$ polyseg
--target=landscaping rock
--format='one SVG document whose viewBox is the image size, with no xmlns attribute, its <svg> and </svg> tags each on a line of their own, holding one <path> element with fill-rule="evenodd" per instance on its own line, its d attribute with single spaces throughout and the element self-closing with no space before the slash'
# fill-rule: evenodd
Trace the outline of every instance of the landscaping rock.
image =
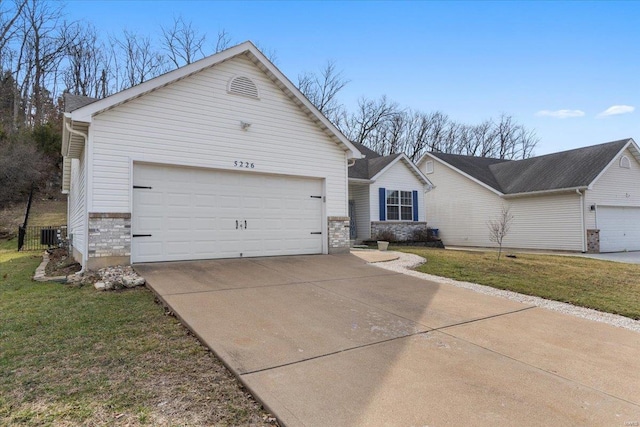
<svg viewBox="0 0 640 427">
<path fill-rule="evenodd" d="M 80 285 L 87 285 L 91 284 L 98 290 L 116 290 L 126 288 L 133 288 L 139 286 L 144 286 L 146 282 L 144 278 L 138 275 L 131 266 L 115 266 L 103 268 L 97 271 L 87 271 L 68 276 L 66 283 Z"/>
</svg>

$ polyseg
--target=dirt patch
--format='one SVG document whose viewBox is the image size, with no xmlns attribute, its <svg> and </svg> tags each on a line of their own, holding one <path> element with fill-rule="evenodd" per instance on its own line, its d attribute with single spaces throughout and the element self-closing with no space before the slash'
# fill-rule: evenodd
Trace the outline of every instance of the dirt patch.
<svg viewBox="0 0 640 427">
<path fill-rule="evenodd" d="M 45 272 L 46 276 L 52 277 L 57 276 L 67 276 L 75 273 L 81 270 L 81 265 L 74 260 L 68 253 L 67 248 L 56 248 L 47 250 L 49 254 L 49 262 L 46 267 Z"/>
</svg>

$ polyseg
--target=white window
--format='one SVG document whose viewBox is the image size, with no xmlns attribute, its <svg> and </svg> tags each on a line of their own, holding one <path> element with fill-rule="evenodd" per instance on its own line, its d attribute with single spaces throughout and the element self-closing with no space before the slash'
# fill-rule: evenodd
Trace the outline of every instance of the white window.
<svg viewBox="0 0 640 427">
<path fill-rule="evenodd" d="M 432 161 L 427 161 L 425 164 L 425 170 L 426 174 L 432 174 L 434 171 L 434 162 Z"/>
<path fill-rule="evenodd" d="M 620 159 L 620 167 L 623 168 L 630 169 L 630 161 L 628 157 L 626 156 L 622 156 Z"/>
<path fill-rule="evenodd" d="M 410 191 L 387 190 L 386 206 L 387 212 L 387 220 L 400 220 L 413 221 L 413 199 L 412 192 Z"/>
</svg>

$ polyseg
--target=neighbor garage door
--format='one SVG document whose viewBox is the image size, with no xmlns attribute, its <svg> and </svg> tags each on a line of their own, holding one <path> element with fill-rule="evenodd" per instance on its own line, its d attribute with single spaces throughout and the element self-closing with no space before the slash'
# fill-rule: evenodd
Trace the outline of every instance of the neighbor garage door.
<svg viewBox="0 0 640 427">
<path fill-rule="evenodd" d="M 134 178 L 132 220 L 132 262 L 144 262 L 201 259 L 226 258 L 323 253 L 322 219 L 322 180 L 241 172 L 235 172 L 142 164 L 134 164 Z"/>
<path fill-rule="evenodd" d="M 598 227 L 600 230 L 600 252 L 611 252 L 640 250 L 640 207 L 621 207 L 597 206 L 597 215 Z"/>
</svg>

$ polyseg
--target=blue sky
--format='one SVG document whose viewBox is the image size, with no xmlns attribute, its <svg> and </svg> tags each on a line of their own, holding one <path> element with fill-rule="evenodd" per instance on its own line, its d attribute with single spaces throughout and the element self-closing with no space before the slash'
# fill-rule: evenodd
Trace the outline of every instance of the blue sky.
<svg viewBox="0 0 640 427">
<path fill-rule="evenodd" d="M 540 141 L 535 151 L 537 155 L 630 137 L 640 139 L 640 2 L 397 2 L 320 2 L 100 1 L 69 1 L 66 8 L 69 19 L 90 21 L 104 34 L 119 34 L 123 29 L 156 35 L 161 25 L 170 26 L 174 16 L 181 16 L 214 41 L 219 30 L 226 29 L 235 44 L 250 39 L 266 50 L 275 52 L 277 66 L 295 83 L 300 72 L 316 71 L 328 60 L 333 60 L 350 81 L 341 94 L 341 100 L 349 109 L 362 96 L 373 98 L 385 95 L 402 106 L 426 112 L 438 110 L 448 114 L 452 119 L 471 124 L 506 113 L 528 128 L 535 129 Z"/>
</svg>

